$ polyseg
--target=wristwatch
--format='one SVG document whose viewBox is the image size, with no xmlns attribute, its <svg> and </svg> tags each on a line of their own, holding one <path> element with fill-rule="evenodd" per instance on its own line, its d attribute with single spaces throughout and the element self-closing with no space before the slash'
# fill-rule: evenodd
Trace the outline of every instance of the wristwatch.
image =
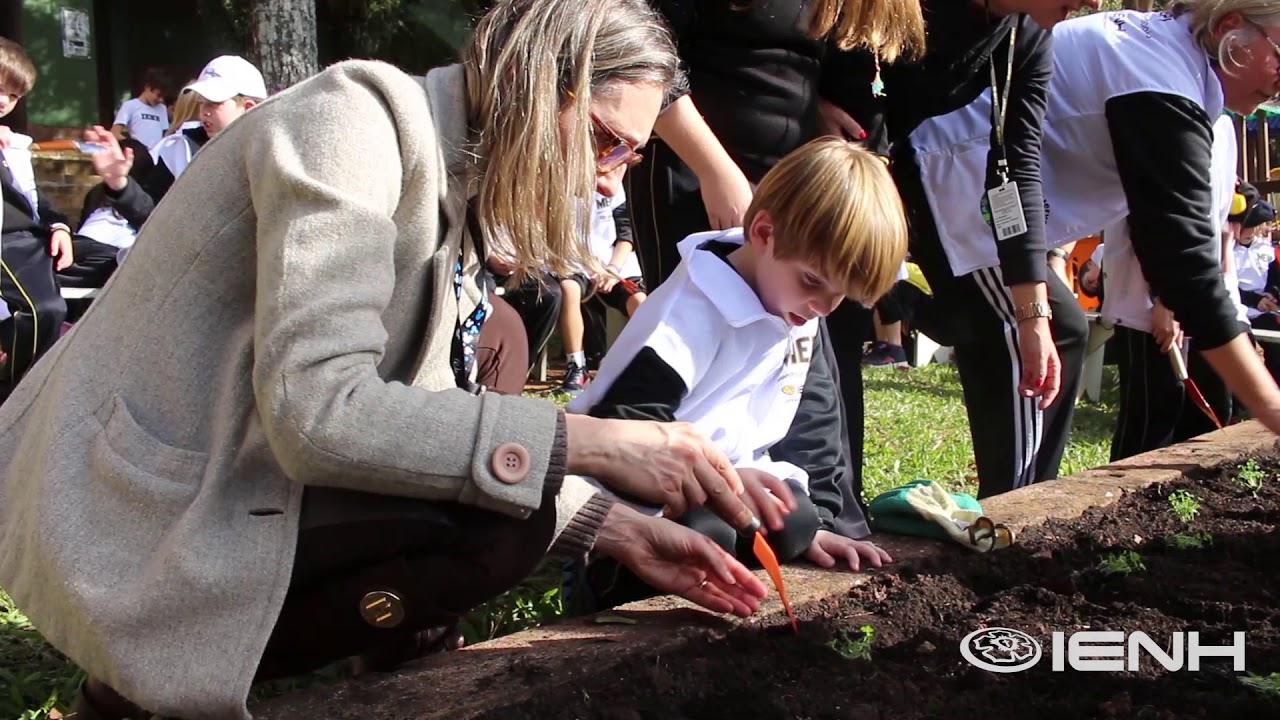
<svg viewBox="0 0 1280 720">
<path fill-rule="evenodd" d="M 1031 319 L 1038 318 L 1052 319 L 1052 312 L 1050 304 L 1046 301 L 1033 301 L 1017 308 L 1015 312 L 1015 318 L 1018 323 Z"/>
<path fill-rule="evenodd" d="M 1047 254 L 1052 257 L 1058 258 L 1066 261 L 1069 257 L 1069 253 L 1068 253 L 1060 247 L 1056 247 L 1049 250 Z"/>
</svg>

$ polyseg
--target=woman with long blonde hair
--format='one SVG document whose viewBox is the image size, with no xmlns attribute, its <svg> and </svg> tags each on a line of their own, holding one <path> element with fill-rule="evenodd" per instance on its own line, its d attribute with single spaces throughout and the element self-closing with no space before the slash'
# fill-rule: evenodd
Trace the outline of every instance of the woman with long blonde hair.
<svg viewBox="0 0 1280 720">
<path fill-rule="evenodd" d="M 759 527 L 741 479 L 723 454 L 689 425 L 570 416 L 548 400 L 521 397 L 502 365 L 523 364 L 520 322 L 486 291 L 478 260 L 499 239 L 514 251 L 516 267 L 563 266 L 582 257 L 580 204 L 595 190 L 611 193 L 680 76 L 675 49 L 660 19 L 640 0 L 500 0 L 480 22 L 459 63 L 416 79 L 382 63 L 342 62 L 266 101 L 219 132 L 153 211 L 131 256 L 80 323 L 36 367 L 0 410 L 0 583 L 52 643 L 90 675 L 72 715 L 107 719 L 159 715 L 249 719 L 246 702 L 253 680 L 297 674 L 358 654 L 367 667 L 388 669 L 454 638 L 461 615 L 523 579 L 550 553 L 610 555 L 655 586 L 716 611 L 750 615 L 766 592 L 760 581 L 707 537 L 614 503 L 577 475 L 593 476 L 612 491 L 679 512 L 705 504 L 743 531 Z M 514 357 L 485 358 L 506 339 Z"/>
</svg>

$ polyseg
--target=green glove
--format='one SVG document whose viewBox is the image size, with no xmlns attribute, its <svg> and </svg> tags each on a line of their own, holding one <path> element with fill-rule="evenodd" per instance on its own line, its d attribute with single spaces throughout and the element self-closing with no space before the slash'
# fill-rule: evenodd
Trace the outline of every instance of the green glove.
<svg viewBox="0 0 1280 720">
<path fill-rule="evenodd" d="M 927 480 L 918 480 L 877 496 L 869 505 L 872 528 L 881 532 L 954 540 L 976 551 L 984 552 L 1005 547 L 1013 543 L 1013 534 L 1009 529 L 983 516 L 980 504 L 972 496 L 961 493 L 948 493 L 940 484 Z"/>
</svg>

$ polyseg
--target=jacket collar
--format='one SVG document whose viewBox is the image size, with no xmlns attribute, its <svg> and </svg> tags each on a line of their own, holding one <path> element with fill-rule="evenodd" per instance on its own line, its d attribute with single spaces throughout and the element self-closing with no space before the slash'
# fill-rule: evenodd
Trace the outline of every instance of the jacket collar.
<svg viewBox="0 0 1280 720">
<path fill-rule="evenodd" d="M 786 322 L 766 310 L 755 291 L 731 265 L 710 251 L 702 251 L 705 245 L 713 241 L 743 245 L 745 240 L 742 227 L 727 230 L 697 233 L 686 238 L 678 244 L 678 249 L 687 267 L 687 272 L 693 284 L 703 292 L 730 326 L 740 328 L 756 323 L 764 323 L 786 335 L 788 328 Z"/>
<path fill-rule="evenodd" d="M 460 182 L 465 177 L 469 154 L 470 133 L 467 120 L 467 103 L 465 73 L 462 65 L 456 64 L 430 70 L 422 80 L 436 127 L 437 137 L 442 150 L 445 169 L 448 173 L 451 182 Z"/>
</svg>

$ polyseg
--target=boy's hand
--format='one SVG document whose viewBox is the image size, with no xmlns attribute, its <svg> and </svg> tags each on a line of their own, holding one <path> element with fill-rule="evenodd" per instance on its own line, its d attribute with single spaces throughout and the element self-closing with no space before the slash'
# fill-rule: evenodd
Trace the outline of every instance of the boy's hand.
<svg viewBox="0 0 1280 720">
<path fill-rule="evenodd" d="M 870 541 L 859 541 L 825 530 L 819 530 L 806 553 L 807 559 L 824 568 L 833 568 L 842 560 L 847 562 L 849 569 L 856 571 L 861 569 L 861 561 L 864 557 L 870 566 L 878 568 L 892 561 L 891 555 Z"/>
<path fill-rule="evenodd" d="M 98 125 L 85 131 L 85 141 L 102 144 L 106 148 L 90 156 L 96 173 L 101 176 L 108 187 L 112 190 L 118 192 L 124 189 L 129 181 L 129 173 L 132 167 L 134 158 L 132 148 L 121 148 L 117 137 L 102 126 Z"/>
<path fill-rule="evenodd" d="M 8 126 L 0 125 L 0 150 L 7 149 L 9 146 L 13 134 L 11 130 Z"/>
<path fill-rule="evenodd" d="M 771 474 L 755 468 L 737 468 L 738 475 L 742 480 L 744 487 L 743 500 L 761 522 L 766 534 L 768 530 L 781 531 L 784 526 L 784 516 L 797 508 L 797 503 L 790 487 L 785 481 Z"/>
<path fill-rule="evenodd" d="M 60 272 L 70 266 L 74 260 L 71 234 L 66 229 L 58 228 L 51 233 L 49 249 L 50 256 L 55 259 L 55 270 Z"/>
</svg>

